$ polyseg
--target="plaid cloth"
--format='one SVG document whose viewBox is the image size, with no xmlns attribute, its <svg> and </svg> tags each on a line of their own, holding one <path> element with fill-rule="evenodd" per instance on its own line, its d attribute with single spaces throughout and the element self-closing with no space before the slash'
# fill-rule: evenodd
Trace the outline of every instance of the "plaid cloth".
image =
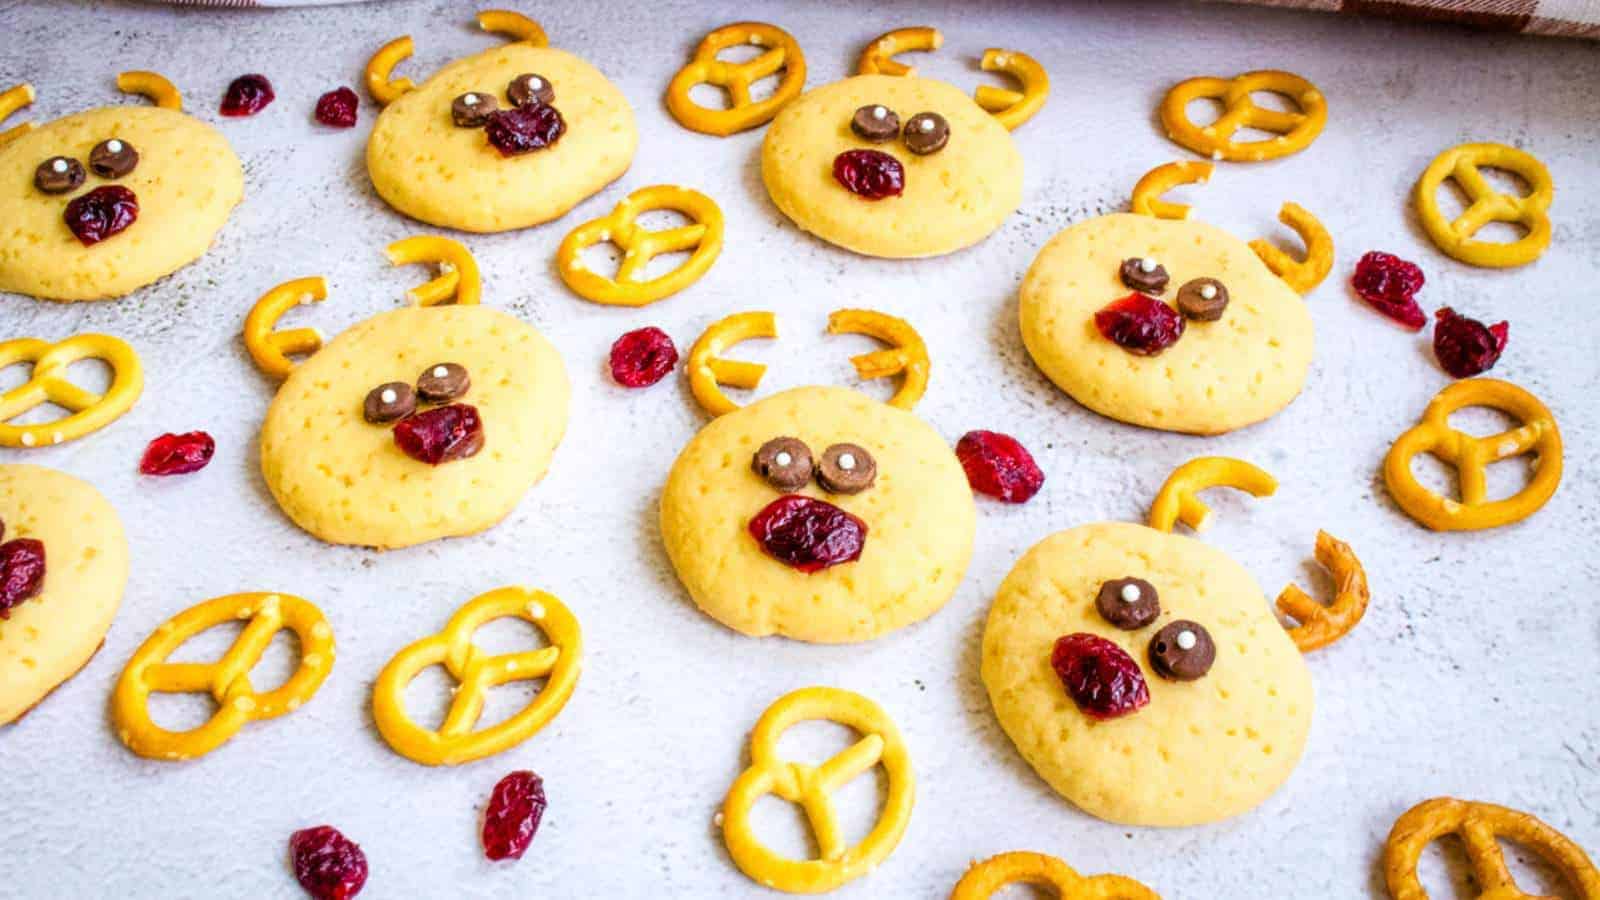
<svg viewBox="0 0 1600 900">
<path fill-rule="evenodd" d="M 1233 0 L 1261 5 L 1307 9 L 1362 15 L 1374 15 L 1423 21 L 1457 23 L 1490 30 L 1595 39 L 1600 39 L 1600 0 Z"/>
</svg>

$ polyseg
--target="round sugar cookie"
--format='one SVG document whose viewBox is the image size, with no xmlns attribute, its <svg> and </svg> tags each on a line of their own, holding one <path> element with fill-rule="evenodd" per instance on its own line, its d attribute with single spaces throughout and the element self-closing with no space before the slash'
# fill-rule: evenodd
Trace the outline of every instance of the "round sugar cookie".
<svg viewBox="0 0 1600 900">
<path fill-rule="evenodd" d="M 33 539 L 44 544 L 45 576 L 40 594 L 10 609 L 8 618 L 0 619 L 0 726 L 17 720 L 85 666 L 101 645 L 120 605 L 129 570 L 128 549 L 123 527 L 115 509 L 94 487 L 65 473 L 35 465 L 0 464 L 0 521 L 5 528 L 0 540 Z"/>
<path fill-rule="evenodd" d="M 498 232 L 528 227 L 556 219 L 621 176 L 630 166 L 638 141 L 632 109 L 620 90 L 590 64 L 566 51 L 516 41 L 453 62 L 387 106 L 376 120 L 367 147 L 367 166 L 376 191 L 392 208 L 426 223 L 473 232 Z M 488 142 L 484 127 L 458 127 L 451 118 L 454 98 L 469 92 L 491 95 L 502 110 L 512 108 L 506 90 L 515 77 L 531 73 L 547 79 L 555 92 L 552 103 L 565 121 L 565 132 L 551 147 L 505 158 Z"/>
<path fill-rule="evenodd" d="M 999 721 L 1025 759 L 1060 794 L 1092 816 L 1127 825 L 1186 826 L 1216 821 L 1247 811 L 1262 802 L 1286 780 L 1300 758 L 1311 722 L 1314 700 L 1309 670 L 1249 572 L 1225 553 L 1197 540 L 1127 523 L 1099 523 L 1055 533 L 1027 551 L 1005 579 L 988 616 L 982 643 L 981 674 Z M 1149 688 L 1149 704 L 1119 718 L 1096 721 L 1075 706 L 1050 662 L 1058 638 L 1082 631 L 1113 641 L 1137 661 Z M 1153 670 L 1148 651 L 1152 636 L 1176 619 L 1201 624 L 1213 638 L 1217 653 L 1210 671 L 1195 681 L 1167 680 Z M 1102 583 L 1129 577 L 1145 579 L 1157 590 L 1161 614 L 1138 630 L 1120 630 L 1102 617 L 1095 602 Z"/>
<path fill-rule="evenodd" d="M 481 531 L 501 521 L 545 473 L 566 426 L 571 386 L 559 353 L 537 330 L 506 313 L 479 305 L 399 308 L 356 324 L 292 371 L 268 409 L 261 433 L 261 462 L 264 479 L 282 509 L 299 527 L 330 543 L 392 548 Z M 416 386 L 422 374 L 445 362 L 463 366 L 471 384 L 454 402 L 477 407 L 485 439 L 477 455 L 432 466 L 404 454 L 395 443 L 392 424 L 373 424 L 364 417 L 367 393 L 392 381 Z"/>
<path fill-rule="evenodd" d="M 813 89 L 786 105 L 768 129 L 761 150 L 762 179 L 773 201 L 798 227 L 828 242 L 865 255 L 895 258 L 929 257 L 962 249 L 987 237 L 1021 204 L 1022 158 L 1006 128 L 959 89 L 945 82 L 915 77 L 861 75 Z M 924 156 L 909 152 L 903 136 L 879 143 L 868 142 L 851 131 L 854 112 L 865 105 L 883 105 L 905 123 L 921 112 L 937 112 L 949 125 L 949 140 L 941 150 Z M 833 176 L 834 159 L 843 151 L 869 148 L 893 155 L 904 168 L 904 193 L 879 200 L 866 200 L 843 187 Z"/>
<path fill-rule="evenodd" d="M 704 612 L 736 631 L 755 636 L 776 634 L 814 643 L 863 642 L 927 617 L 946 604 L 964 575 L 974 544 L 976 510 L 965 474 L 951 449 L 935 431 L 916 416 L 845 388 L 803 387 L 773 395 L 710 422 L 684 448 L 670 471 L 661 501 L 661 530 L 667 552 L 692 599 Z M 859 559 L 806 574 L 768 555 L 748 530 L 751 519 L 788 492 L 828 502 L 861 519 L 867 530 Z M 877 466 L 873 485 L 855 494 L 829 493 L 814 476 L 806 484 L 780 490 L 752 469 L 753 456 L 770 438 L 793 437 L 805 444 L 820 470 L 827 449 L 845 442 L 866 449 Z"/>
<path fill-rule="evenodd" d="M 188 114 L 158 107 L 118 106 L 90 110 L 45 123 L 0 147 L 0 290 L 60 301 L 113 299 L 150 284 L 202 256 L 243 195 L 242 164 L 220 132 Z M 138 201 L 138 218 L 123 231 L 89 247 L 83 246 L 65 223 L 64 211 L 71 200 L 107 184 L 131 189 Z M 79 187 L 61 194 L 45 194 L 33 184 L 38 165 L 58 155 L 78 161 L 87 175 Z M 137 166 L 118 179 L 95 175 L 88 165 L 93 147 L 111 139 L 120 139 L 138 152 Z"/>
<path fill-rule="evenodd" d="M 1170 220 L 1135 214 L 1109 214 L 1073 225 L 1048 242 L 1031 265 L 1020 290 L 1020 321 L 1023 340 L 1035 363 L 1054 383 L 1080 403 L 1105 416 L 1144 427 L 1199 434 L 1219 434 L 1264 420 L 1286 407 L 1301 391 L 1313 356 L 1314 328 L 1303 299 L 1264 265 L 1245 242 L 1214 226 L 1191 220 Z M 1130 258 L 1153 258 L 1171 277 L 1160 298 L 1174 306 L 1180 286 L 1193 279 L 1208 278 L 1223 282 L 1230 300 L 1217 321 L 1189 320 L 1181 339 L 1156 356 L 1136 356 L 1103 336 L 1094 323 L 1095 312 L 1133 292 L 1120 278 L 1121 263 Z"/>
</svg>

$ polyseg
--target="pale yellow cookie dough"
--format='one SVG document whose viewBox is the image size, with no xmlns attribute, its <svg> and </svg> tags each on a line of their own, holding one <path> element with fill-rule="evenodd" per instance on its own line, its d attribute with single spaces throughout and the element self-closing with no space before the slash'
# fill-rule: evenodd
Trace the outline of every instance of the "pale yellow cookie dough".
<svg viewBox="0 0 1600 900">
<path fill-rule="evenodd" d="M 510 315 L 485 306 L 452 306 L 400 308 L 354 325 L 296 368 L 283 384 L 268 410 L 261 432 L 261 461 L 264 478 L 283 511 L 302 528 L 327 542 L 385 548 L 404 547 L 439 538 L 476 533 L 501 521 L 544 475 L 567 424 L 570 384 L 559 353 L 539 332 Z M 484 427 L 484 447 L 473 457 L 431 466 L 407 456 L 395 445 L 391 426 L 368 423 L 363 416 L 363 402 L 370 389 L 395 380 L 414 385 L 425 368 L 449 361 L 465 367 L 471 380 L 470 391 L 455 401 L 477 407 Z"/>
<path fill-rule="evenodd" d="M 378 194 L 396 210 L 429 224 L 475 232 L 497 232 L 527 227 L 554 220 L 622 175 L 630 166 L 638 141 L 632 109 L 620 90 L 592 65 L 564 50 L 513 42 L 451 63 L 383 110 L 372 130 L 367 149 L 367 167 Z M 453 98 L 471 91 L 495 96 L 500 109 L 512 108 L 505 89 L 515 77 L 532 72 L 548 79 L 556 94 L 552 105 L 562 114 L 567 130 L 552 147 L 505 158 L 487 141 L 484 128 L 457 127 L 450 116 Z"/>
<path fill-rule="evenodd" d="M 53 300 L 74 301 L 116 298 L 150 284 L 202 256 L 243 195 L 243 176 L 240 161 L 217 129 L 181 112 L 155 107 L 121 106 L 94 109 L 46 123 L 0 147 L 0 290 Z M 138 219 L 123 232 L 85 248 L 65 225 L 64 212 L 69 201 L 101 186 L 115 184 L 134 191 L 139 205 Z M 39 164 L 54 156 L 68 156 L 83 165 L 87 176 L 82 186 L 64 194 L 45 194 L 34 187 L 34 173 Z M 105 180 L 88 169 L 90 150 L 102 141 L 121 138 L 139 153 L 138 167 L 121 178 Z"/>
<path fill-rule="evenodd" d="M 3 541 L 27 537 L 44 543 L 46 573 L 41 594 L 11 609 L 8 619 L 0 619 L 0 725 L 14 722 L 84 667 L 99 648 L 119 608 L 129 571 L 128 548 L 123 528 L 115 509 L 92 486 L 62 472 L 34 465 L 4 464 L 0 466 L 0 522 L 4 523 Z"/>
<path fill-rule="evenodd" d="M 1037 365 L 1056 385 L 1087 407 L 1110 418 L 1150 428 L 1200 434 L 1219 434 L 1261 421 L 1285 408 L 1300 393 L 1313 357 L 1313 323 L 1301 297 L 1269 270 L 1243 241 L 1214 226 L 1192 220 L 1169 220 L 1134 214 L 1111 214 L 1083 221 L 1058 234 L 1039 252 L 1020 289 L 1020 319 L 1023 341 Z M 1190 321 L 1178 342 L 1153 358 L 1136 355 L 1105 338 L 1094 325 L 1095 312 L 1133 292 L 1119 278 L 1123 259 L 1152 257 L 1167 269 L 1171 279 L 1161 298 L 1175 307 L 1179 286 L 1194 278 L 1213 277 L 1226 285 L 1231 299 L 1220 321 Z"/>
<path fill-rule="evenodd" d="M 802 229 L 830 243 L 873 257 L 914 258 L 945 254 L 977 243 L 994 231 L 1021 204 L 1022 158 L 1006 128 L 959 89 L 944 82 L 914 77 L 863 75 L 813 89 L 785 106 L 768 130 L 761 150 L 762 179 L 775 205 Z M 925 110 L 938 113 L 950 123 L 950 139 L 942 150 L 922 157 L 910 152 L 902 139 L 873 144 L 853 134 L 850 121 L 857 107 L 878 103 L 895 111 L 903 123 Z M 833 162 L 838 153 L 855 149 L 876 149 L 898 158 L 905 170 L 903 194 L 874 201 L 852 194 L 833 177 Z"/>
<path fill-rule="evenodd" d="M 661 529 L 667 552 L 692 599 L 709 615 L 738 632 L 758 636 L 776 634 L 811 642 L 837 643 L 865 641 L 925 618 L 944 606 L 961 581 L 971 556 L 975 531 L 975 505 L 963 470 L 945 441 L 917 416 L 844 388 L 806 387 L 776 394 L 712 421 L 685 447 L 670 471 L 661 501 Z M 805 575 L 768 556 L 748 531 L 749 520 L 783 494 L 751 470 L 752 455 L 765 441 L 784 435 L 804 441 L 817 461 L 832 443 L 857 443 L 876 459 L 878 477 L 873 487 L 854 495 L 827 494 L 815 481 L 794 492 L 825 500 L 864 520 L 867 532 L 861 559 Z"/>
<path fill-rule="evenodd" d="M 1058 792 L 1090 815 L 1128 825 L 1185 826 L 1217 821 L 1246 811 L 1261 803 L 1286 780 L 1300 758 L 1311 722 L 1314 700 L 1309 670 L 1249 572 L 1224 552 L 1191 538 L 1126 523 L 1099 523 L 1058 532 L 1030 549 L 1001 584 L 983 635 L 981 673 L 999 722 L 1027 761 Z M 1085 631 L 1117 643 L 1139 663 L 1149 687 L 1150 704 L 1121 718 L 1096 722 L 1079 710 L 1051 666 L 1051 654 L 1058 637 Z M 1147 655 L 1151 637 L 1176 618 L 1197 622 L 1207 629 L 1218 648 L 1215 663 L 1206 675 L 1192 682 L 1169 681 L 1154 673 Z M 1098 614 L 1095 600 L 1102 582 L 1126 577 L 1144 578 L 1157 589 L 1162 615 L 1136 632 L 1116 629 Z"/>
</svg>

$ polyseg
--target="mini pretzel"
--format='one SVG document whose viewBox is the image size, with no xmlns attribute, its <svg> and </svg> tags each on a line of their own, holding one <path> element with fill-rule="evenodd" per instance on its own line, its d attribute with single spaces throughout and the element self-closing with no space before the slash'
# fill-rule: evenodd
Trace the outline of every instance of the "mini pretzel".
<svg viewBox="0 0 1600 900">
<path fill-rule="evenodd" d="M 143 377 L 141 362 L 132 347 L 116 337 L 102 334 L 80 334 L 54 344 L 34 338 L 18 338 L 0 343 L 0 370 L 22 362 L 33 365 L 29 380 L 0 394 L 0 446 L 19 448 L 53 445 L 80 438 L 111 423 L 129 410 L 142 393 Z M 97 395 L 71 382 L 66 375 L 71 364 L 88 359 L 99 359 L 111 368 L 111 382 L 104 394 Z M 10 421 L 48 402 L 69 411 L 69 415 L 49 422 L 15 425 Z"/>
<path fill-rule="evenodd" d="M 1257 497 L 1271 496 L 1277 490 L 1277 482 L 1269 473 L 1243 460 L 1225 457 L 1201 457 L 1186 462 L 1171 473 L 1160 490 L 1150 510 L 1148 521 L 1149 527 L 1169 533 L 1180 520 L 1196 532 L 1204 531 L 1210 524 L 1211 510 L 1196 494 L 1210 487 L 1225 486 L 1245 491 Z"/>
<path fill-rule="evenodd" d="M 1560 872 L 1582 900 L 1600 900 L 1600 872 L 1581 847 L 1547 824 L 1529 814 L 1496 805 L 1448 798 L 1436 798 L 1425 801 L 1407 811 L 1396 821 L 1385 843 L 1383 865 L 1386 884 L 1393 900 L 1426 900 L 1429 896 L 1417 875 L 1418 860 L 1426 846 L 1440 836 L 1453 832 L 1461 837 L 1482 900 L 1536 900 L 1515 885 L 1498 839 L 1503 836 L 1533 850 Z"/>
<path fill-rule="evenodd" d="M 870 310 L 844 309 L 830 314 L 827 329 L 829 334 L 854 333 L 870 336 L 889 344 L 889 348 L 853 357 L 851 361 L 860 377 L 865 380 L 890 377 L 904 373 L 902 386 L 888 401 L 889 405 L 908 410 L 912 409 L 925 393 L 931 365 L 926 345 L 920 336 L 905 320 Z"/>
<path fill-rule="evenodd" d="M 476 21 L 482 31 L 506 35 L 514 39 L 513 42 L 525 42 L 537 47 L 547 47 L 549 42 L 546 32 L 538 22 L 518 12 L 505 10 L 486 10 L 477 14 Z"/>
<path fill-rule="evenodd" d="M 390 74 L 398 64 L 412 55 L 414 51 L 413 39 L 408 35 L 392 40 L 381 47 L 369 60 L 365 69 L 365 83 L 369 93 L 380 106 L 386 106 L 415 88 L 415 83 L 408 77 L 393 79 Z"/>
<path fill-rule="evenodd" d="M 981 862 L 973 863 L 952 891 L 949 900 L 985 900 L 1004 887 L 1015 884 L 1024 884 L 1053 889 L 1061 900 L 1160 900 L 1159 895 L 1132 879 L 1118 875 L 1082 876 L 1060 859 L 1039 853 L 1016 851 L 999 854 Z"/>
<path fill-rule="evenodd" d="M 807 76 L 804 55 L 796 40 L 784 30 L 769 24 L 757 22 L 741 22 L 720 27 L 704 37 L 690 61 L 674 75 L 667 88 L 666 103 L 673 117 L 686 128 L 702 133 L 725 136 L 765 124 L 775 117 L 781 108 L 802 91 Z M 697 104 L 690 98 L 690 90 L 701 83 L 726 88 L 731 102 L 727 109 L 712 109 Z M 720 61 L 716 56 L 723 50 L 744 44 L 770 48 L 757 57 L 741 62 Z M 753 83 L 775 74 L 780 68 L 784 73 L 772 95 L 760 101 L 752 101 L 750 90 Z"/>
<path fill-rule="evenodd" d="M 990 85 L 982 85 L 975 89 L 975 99 L 979 106 L 988 111 L 1008 130 L 1014 130 L 1034 116 L 1045 105 L 1049 92 L 1048 72 L 1033 58 L 1019 51 L 991 48 L 985 51 L 979 66 L 985 71 L 1005 73 L 1017 79 L 1023 89 L 1019 92 Z"/>
<path fill-rule="evenodd" d="M 931 27 L 910 27 L 891 31 L 880 36 L 871 42 L 860 56 L 857 69 L 859 75 L 878 74 L 897 76 L 914 76 L 917 71 L 915 67 L 901 63 L 893 58 L 896 54 L 913 51 L 932 51 L 941 47 L 944 39 L 941 32 Z"/>
<path fill-rule="evenodd" d="M 385 253 L 390 263 L 397 266 L 420 263 L 439 263 L 440 274 L 428 282 L 407 292 L 406 299 L 419 306 L 435 306 L 451 301 L 458 305 L 477 305 L 481 296 L 481 279 L 476 261 L 467 248 L 457 241 L 442 237 L 422 235 L 394 242 L 386 248 Z"/>
<path fill-rule="evenodd" d="M 1206 184 L 1211 176 L 1214 168 L 1213 163 L 1206 161 L 1176 161 L 1156 167 L 1145 174 L 1135 185 L 1130 205 L 1130 212 L 1162 218 L 1180 220 L 1189 218 L 1191 206 L 1161 200 L 1161 196 L 1180 184 Z"/>
<path fill-rule="evenodd" d="M 1526 264 L 1540 257 L 1551 240 L 1551 225 L 1546 212 L 1553 198 L 1553 182 L 1547 167 L 1530 153 L 1497 143 L 1471 143 L 1449 148 L 1433 160 L 1416 183 L 1415 199 L 1418 215 L 1425 230 L 1440 249 L 1457 260 L 1481 267 L 1512 267 Z M 1523 177 L 1531 189 L 1526 196 L 1507 195 L 1492 189 L 1480 170 L 1484 167 L 1503 169 Z M 1446 220 L 1437 200 L 1438 191 L 1446 179 L 1454 179 L 1471 203 L 1454 221 Z M 1508 243 L 1473 240 L 1473 236 L 1488 223 L 1496 221 L 1521 224 L 1528 232 L 1519 239 Z"/>
<path fill-rule="evenodd" d="M 731 315 L 709 326 L 692 347 L 688 358 L 687 374 L 693 396 L 701 407 L 712 416 L 720 416 L 738 409 L 737 405 L 722 392 L 721 385 L 752 391 L 758 386 L 766 371 L 766 365 L 744 361 L 722 359 L 721 355 L 728 347 L 749 339 L 777 337 L 776 319 L 772 312 L 747 312 Z"/>
<path fill-rule="evenodd" d="M 1257 161 L 1280 158 L 1302 150 L 1319 135 L 1327 119 L 1326 100 L 1314 84 L 1295 74 L 1276 70 L 1246 72 L 1231 79 L 1212 77 L 1191 78 L 1174 86 L 1161 102 L 1160 115 L 1169 137 L 1181 146 L 1216 160 Z M 1188 103 L 1201 98 L 1220 100 L 1225 107 L 1220 117 L 1206 126 L 1196 126 L 1187 116 Z M 1298 105 L 1300 111 L 1292 113 L 1255 106 L 1249 95 L 1258 91 L 1268 91 L 1288 97 Z M 1271 140 L 1235 142 L 1231 139 L 1242 127 L 1277 133 Z"/>
<path fill-rule="evenodd" d="M 1265 239 L 1253 239 L 1249 245 L 1266 266 L 1301 295 L 1309 292 L 1322 282 L 1331 270 L 1333 262 L 1333 242 L 1328 232 L 1312 214 L 1295 203 L 1285 202 L 1279 211 L 1279 221 L 1296 231 L 1306 246 L 1305 260 L 1297 260 Z"/>
<path fill-rule="evenodd" d="M 159 108 L 182 111 L 182 99 L 181 94 L 171 81 L 159 74 L 151 71 L 129 71 L 118 74 L 116 83 L 118 90 L 126 93 L 144 96 L 153 101 Z"/>
<path fill-rule="evenodd" d="M 309 602 L 287 594 L 243 593 L 215 598 L 185 610 L 159 627 L 135 652 L 120 676 L 112 701 L 112 713 L 120 738 L 134 753 L 151 759 L 183 760 L 205 755 L 228 740 L 250 721 L 274 718 L 296 710 L 315 694 L 334 664 L 333 631 L 320 610 Z M 217 711 L 204 725 L 181 733 L 164 730 L 151 720 L 148 707 L 151 692 L 208 693 L 217 701 Z M 248 676 L 278 632 L 291 629 L 299 640 L 301 663 L 287 681 L 272 691 L 257 694 Z M 249 622 L 220 660 L 208 663 L 166 661 L 185 642 L 203 631 L 234 619 Z"/>
<path fill-rule="evenodd" d="M 1413 519 L 1434 530 L 1479 530 L 1519 521 L 1540 509 L 1554 495 L 1562 476 L 1563 452 L 1560 434 L 1552 414 L 1536 397 L 1514 384 L 1494 379 L 1477 378 L 1454 382 L 1434 397 L 1418 424 L 1403 434 L 1393 443 L 1384 463 L 1384 478 L 1391 496 Z M 1487 500 L 1486 471 L 1488 464 L 1527 453 L 1538 455 L 1534 475 L 1522 490 L 1507 499 Z M 1448 417 L 1460 409 L 1475 406 L 1497 409 L 1522 422 L 1517 428 L 1479 438 L 1449 427 Z M 1436 494 L 1419 484 L 1411 469 L 1412 458 L 1425 452 L 1456 468 L 1461 498 L 1460 502 Z"/>
<path fill-rule="evenodd" d="M 579 622 L 557 598 L 545 592 L 521 587 L 506 587 L 478 596 L 461 607 L 450 619 L 444 630 L 406 646 L 385 665 L 373 687 L 373 715 L 382 736 L 397 753 L 424 765 L 456 765 L 502 752 L 533 736 L 560 712 L 574 691 L 581 667 L 582 645 Z M 405 713 L 404 690 L 423 669 L 440 664 L 459 682 L 442 725 L 436 731 L 421 727 Z M 489 655 L 471 642 L 474 635 L 486 622 L 515 616 L 543 631 L 550 646 L 516 653 Z M 532 701 L 519 712 L 491 727 L 476 730 L 489 689 L 513 681 L 529 681 L 545 679 L 545 684 Z"/>
<path fill-rule="evenodd" d="M 827 687 L 809 687 L 784 695 L 764 712 L 750 736 L 751 765 L 732 784 L 723 805 L 723 836 L 732 860 L 747 876 L 769 887 L 792 893 L 818 893 L 832 890 L 868 872 L 890 855 L 904 834 L 914 803 L 914 778 L 907 749 L 893 721 L 873 701 L 853 692 Z M 798 860 L 779 855 L 761 843 L 750 826 L 750 813 L 757 801 L 771 794 L 803 808 L 819 851 L 819 859 Z M 851 780 L 881 764 L 887 774 L 888 786 L 881 818 L 858 844 L 847 846 L 830 796 Z M 781 734 L 797 723 L 825 719 L 854 729 L 862 737 L 847 749 L 816 766 L 783 760 L 777 752 Z"/>
<path fill-rule="evenodd" d="M 284 331 L 274 331 L 278 320 L 289 310 L 296 306 L 324 300 L 327 294 L 326 282 L 322 276 L 312 276 L 283 283 L 271 289 L 259 298 L 246 317 L 243 330 L 243 340 L 249 353 L 259 370 L 268 376 L 282 380 L 288 377 L 296 364 L 288 355 L 316 353 L 323 345 L 322 334 L 316 328 L 300 328 Z"/>
<path fill-rule="evenodd" d="M 557 269 L 565 284 L 580 296 L 601 304 L 640 307 L 679 292 L 699 279 L 717 259 L 723 244 L 724 222 L 720 209 L 708 196 L 689 189 L 666 184 L 637 189 L 604 216 L 581 224 L 566 236 L 557 251 Z M 580 256 L 584 249 L 607 240 L 624 252 L 622 261 L 614 277 L 606 277 L 586 268 Z M 635 221 L 642 213 L 665 209 L 680 212 L 692 221 L 688 225 L 657 231 L 640 228 Z M 689 258 L 671 271 L 649 280 L 640 280 L 649 262 L 660 254 L 691 251 Z"/>
<path fill-rule="evenodd" d="M 0 124 L 19 110 L 32 104 L 36 96 L 32 84 L 22 83 L 0 93 Z M 23 122 L 9 129 L 0 132 L 0 147 L 32 130 L 34 126 L 32 122 Z"/>
<path fill-rule="evenodd" d="M 1300 652 L 1309 652 L 1331 644 L 1353 629 L 1363 616 L 1370 600 L 1370 593 L 1364 569 L 1349 545 L 1319 529 L 1315 546 L 1315 558 L 1335 578 L 1335 600 L 1324 607 L 1295 584 L 1288 584 L 1278 596 L 1276 603 L 1279 611 L 1301 623 L 1288 631 Z"/>
</svg>

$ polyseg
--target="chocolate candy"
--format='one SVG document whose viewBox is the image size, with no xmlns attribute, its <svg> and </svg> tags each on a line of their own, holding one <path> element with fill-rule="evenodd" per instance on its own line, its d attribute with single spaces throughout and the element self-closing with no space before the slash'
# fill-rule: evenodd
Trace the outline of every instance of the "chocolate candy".
<svg viewBox="0 0 1600 900">
<path fill-rule="evenodd" d="M 86 177 L 85 169 L 77 160 L 66 157 L 56 156 L 41 162 L 35 171 L 34 182 L 36 188 L 45 194 L 59 194 L 71 191 L 82 185 Z"/>
<path fill-rule="evenodd" d="M 894 111 L 881 104 L 870 104 L 858 108 L 852 117 L 851 128 L 855 135 L 874 144 L 892 140 L 899 135 L 901 127 L 900 119 Z"/>
<path fill-rule="evenodd" d="M 465 368 L 455 363 L 440 363 L 429 367 L 418 377 L 416 391 L 421 400 L 433 403 L 446 403 L 463 395 L 470 389 L 470 378 Z"/>
<path fill-rule="evenodd" d="M 874 484 L 876 476 L 876 462 L 868 451 L 858 445 L 847 443 L 833 444 L 824 451 L 817 472 L 818 483 L 827 491 L 837 494 L 854 494 L 865 490 Z"/>
<path fill-rule="evenodd" d="M 454 124 L 459 127 L 474 128 L 482 127 L 486 122 L 490 114 L 497 110 L 498 104 L 494 97 L 487 94 L 476 92 L 467 92 L 456 97 L 452 102 L 451 113 Z"/>
<path fill-rule="evenodd" d="M 1166 269 L 1151 257 L 1134 257 L 1123 261 L 1120 268 L 1120 277 L 1124 285 L 1133 290 L 1151 294 L 1160 294 L 1166 287 L 1169 281 L 1169 275 Z"/>
<path fill-rule="evenodd" d="M 512 80 L 507 89 L 508 97 L 514 106 L 520 107 L 534 103 L 549 105 L 554 99 L 553 87 L 547 79 L 540 75 L 532 73 L 525 73 Z"/>
<path fill-rule="evenodd" d="M 139 162 L 139 154 L 131 145 L 117 138 L 112 138 L 97 144 L 91 151 L 89 158 L 89 168 L 98 176 L 109 179 L 120 178 L 132 172 Z"/>
<path fill-rule="evenodd" d="M 1226 287 L 1219 281 L 1209 278 L 1196 278 L 1185 283 L 1179 289 L 1177 297 L 1177 305 L 1181 313 L 1189 319 L 1201 321 L 1215 321 L 1220 319 L 1229 302 L 1229 296 Z"/>
<path fill-rule="evenodd" d="M 939 151 L 947 144 L 950 134 L 948 122 L 936 112 L 921 112 L 910 118 L 904 127 L 904 143 L 913 154 L 926 155 Z"/>
<path fill-rule="evenodd" d="M 1148 653 L 1151 666 L 1165 678 L 1183 681 L 1197 680 L 1207 674 L 1215 661 L 1216 649 L 1212 638 L 1203 626 L 1189 620 L 1177 620 L 1160 629 L 1151 640 Z"/>
<path fill-rule="evenodd" d="M 365 398 L 363 407 L 364 417 L 371 424 L 386 424 L 403 418 L 415 411 L 417 404 L 417 397 L 411 386 L 401 382 L 390 382 L 372 389 Z"/>
<path fill-rule="evenodd" d="M 1157 590 L 1147 581 L 1132 576 L 1105 582 L 1101 585 L 1096 601 L 1096 609 L 1104 619 L 1118 629 L 1131 631 L 1140 629 L 1151 623 L 1159 616 L 1160 606 Z"/>
<path fill-rule="evenodd" d="M 784 436 L 771 439 L 764 443 L 753 456 L 752 469 L 776 489 L 787 492 L 798 490 L 809 482 L 813 473 L 813 458 L 807 445 L 796 438 Z"/>
</svg>

